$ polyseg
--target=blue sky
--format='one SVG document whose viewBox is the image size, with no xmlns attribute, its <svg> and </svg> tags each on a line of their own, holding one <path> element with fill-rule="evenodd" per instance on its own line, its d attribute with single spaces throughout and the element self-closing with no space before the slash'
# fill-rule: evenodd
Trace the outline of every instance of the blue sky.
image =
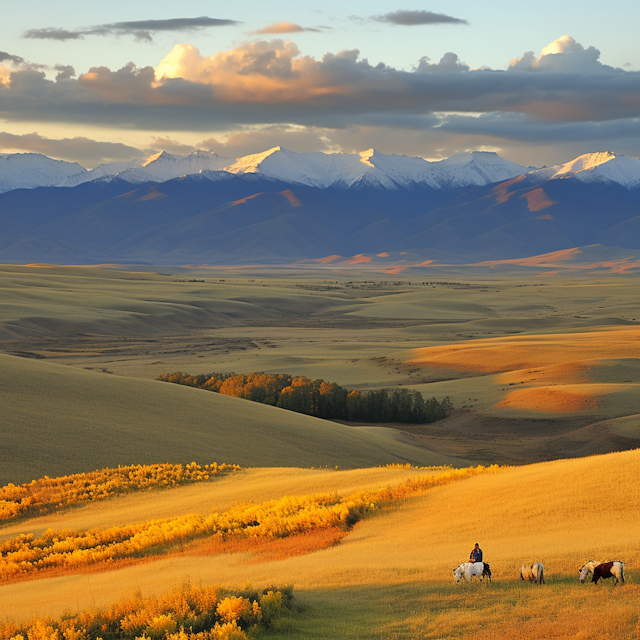
<svg viewBox="0 0 640 640">
<path fill-rule="evenodd" d="M 640 156 L 640 41 L 636 33 L 640 17 L 640 3 L 537 2 L 528 4 L 499 1 L 486 4 L 471 1 L 393 4 L 385 2 L 321 2 L 315 9 L 298 2 L 114 2 L 107 3 L 23 1 L 4 8 L 0 32 L 0 152 L 38 152 L 91 166 L 104 161 L 124 160 L 164 149 L 183 153 L 202 147 L 233 157 L 278 145 L 298 151 L 355 151 L 374 147 L 383 152 L 437 158 L 472 149 L 489 149 L 522 164 L 539 165 L 565 161 L 585 152 L 607 149 L 634 157 Z M 170 19 L 212 18 L 185 29 Z M 210 27 L 215 20 L 231 22 Z"/>
</svg>

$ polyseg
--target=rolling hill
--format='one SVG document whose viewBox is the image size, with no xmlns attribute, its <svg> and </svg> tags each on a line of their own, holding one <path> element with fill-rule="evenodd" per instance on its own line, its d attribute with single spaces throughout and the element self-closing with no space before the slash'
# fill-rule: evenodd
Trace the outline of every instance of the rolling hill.
<svg viewBox="0 0 640 640">
<path fill-rule="evenodd" d="M 204 548 L 114 570 L 48 577 L 0 586 L 0 611 L 19 621 L 34 615 L 59 615 L 64 611 L 108 606 L 138 590 L 146 596 L 163 593 L 185 581 L 223 586 L 292 584 L 298 601 L 322 629 L 322 638 L 388 637 L 389 629 L 397 625 L 399 638 L 460 637 L 460 620 L 466 621 L 466 637 L 478 637 L 477 629 L 490 628 L 483 638 L 522 638 L 521 630 L 538 618 L 536 638 L 562 638 L 588 625 L 593 639 L 614 628 L 613 638 L 632 638 L 637 621 L 638 572 L 637 533 L 640 522 L 640 498 L 635 480 L 640 472 L 640 450 L 511 468 L 496 474 L 480 475 L 437 488 L 359 523 L 340 544 L 304 555 L 270 558 L 251 551 L 213 553 Z M 108 527 L 151 517 L 224 510 L 234 504 L 316 492 L 344 493 L 362 488 L 393 486 L 408 476 L 405 469 L 351 470 L 252 469 L 219 481 L 92 504 L 70 512 L 42 517 L 11 525 L 8 535 L 47 528 Z M 627 563 L 627 584 L 612 591 L 610 585 L 579 585 L 576 570 L 590 557 L 620 559 Z M 474 541 L 479 541 L 493 572 L 493 585 L 454 585 L 450 570 L 465 559 Z M 543 561 L 547 585 L 541 588 L 522 583 L 518 576 L 522 562 Z M 296 630 L 288 628 L 275 637 L 287 637 Z M 293 637 L 305 637 L 303 630 Z"/>
<path fill-rule="evenodd" d="M 325 466 L 347 468 L 392 463 L 407 463 L 425 465 L 454 463 L 458 466 L 465 462 L 404 443 L 392 429 L 358 429 L 238 399 L 160 382 L 117 377 L 12 356 L 0 355 L 0 385 L 2 389 L 3 427 L 0 437 L 0 483 L 22 483 L 43 475 L 55 476 L 121 464 L 176 462 L 207 459 L 212 462 L 231 462 L 245 466 Z"/>
</svg>

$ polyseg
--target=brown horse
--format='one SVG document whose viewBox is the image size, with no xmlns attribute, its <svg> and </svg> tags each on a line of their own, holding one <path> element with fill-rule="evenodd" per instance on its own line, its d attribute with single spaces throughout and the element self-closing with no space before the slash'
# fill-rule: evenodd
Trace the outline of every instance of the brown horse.
<svg viewBox="0 0 640 640">
<path fill-rule="evenodd" d="M 609 561 L 611 562 L 606 562 L 599 565 L 594 568 L 593 573 L 592 582 L 596 584 L 600 578 L 606 579 L 611 577 L 615 577 L 615 584 L 618 584 L 619 580 L 623 585 L 625 580 L 624 573 L 624 564 L 619 561 Z"/>
<path fill-rule="evenodd" d="M 615 584 L 622 583 L 623 585 L 625 580 L 624 571 L 624 563 L 620 561 L 612 561 L 604 562 L 590 561 L 583 566 L 579 571 L 580 575 L 580 583 L 584 582 L 589 572 L 592 572 L 592 582 L 596 584 L 601 578 L 606 579 L 611 577 L 615 577 Z"/>
</svg>

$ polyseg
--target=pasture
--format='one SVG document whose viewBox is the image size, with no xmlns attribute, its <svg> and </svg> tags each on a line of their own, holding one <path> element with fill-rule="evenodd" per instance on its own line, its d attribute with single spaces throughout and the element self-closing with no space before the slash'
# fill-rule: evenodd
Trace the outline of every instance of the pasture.
<svg viewBox="0 0 640 640">
<path fill-rule="evenodd" d="M 23 619 L 35 614 L 59 615 L 65 610 L 107 605 L 138 590 L 144 595 L 160 593 L 189 579 L 193 584 L 214 584 L 222 586 L 292 584 L 301 611 L 289 619 L 276 637 L 317 638 L 466 638 L 566 637 L 580 632 L 580 637 L 633 638 L 637 631 L 640 572 L 637 549 L 640 526 L 640 450 L 508 468 L 497 474 L 481 475 L 436 488 L 419 497 L 409 498 L 358 523 L 338 544 L 302 555 L 271 554 L 248 548 L 213 554 L 199 547 L 120 569 L 40 578 L 0 586 L 0 615 Z M 210 483 L 121 498 L 15 524 L 2 529 L 3 536 L 58 527 L 80 528 L 90 523 L 100 527 L 199 509 L 219 511 L 233 503 L 317 491 L 344 491 L 398 483 L 416 470 L 390 468 L 343 471 L 288 469 L 250 469 Z M 627 560 L 627 584 L 614 589 L 611 583 L 579 585 L 577 570 L 591 557 Z M 452 569 L 467 558 L 474 541 L 479 541 L 493 572 L 493 585 L 453 584 Z M 524 584 L 519 578 L 521 563 L 543 561 L 546 585 Z"/>
<path fill-rule="evenodd" d="M 222 451 L 214 437 L 203 452 L 213 459 L 252 465 L 355 466 L 402 460 L 422 464 L 525 463 L 640 447 L 640 370 L 637 350 L 640 313 L 635 276 L 615 274 L 564 276 L 536 271 L 477 268 L 429 268 L 392 275 L 373 271 L 298 268 L 187 269 L 138 267 L 136 271 L 117 268 L 0 265 L 0 352 L 20 359 L 4 359 L 0 372 L 20 411 L 12 411 L 12 427 L 24 443 L 46 438 L 46 452 L 22 454 L 10 440 L 0 482 L 30 480 L 33 475 L 68 473 L 116 464 L 168 461 L 184 462 L 194 459 L 212 430 L 211 411 L 229 424 Z M 324 444 L 303 452 L 294 445 L 289 454 L 263 442 L 264 430 L 255 438 L 249 436 L 259 424 L 273 425 L 275 421 L 301 434 L 312 422 L 197 395 L 188 389 L 158 390 L 151 381 L 167 371 L 288 373 L 333 381 L 348 388 L 410 387 L 429 397 L 451 397 L 457 412 L 436 426 L 358 425 L 360 438 L 379 440 L 374 446 L 390 453 L 351 457 L 353 449 L 320 457 Z M 103 447 L 97 456 L 75 446 L 84 442 L 77 423 L 104 435 L 115 446 L 124 431 L 133 434 L 128 449 Z M 139 444 L 150 428 L 158 434 L 147 457 Z"/>
<path fill-rule="evenodd" d="M 634 275 L 594 273 L 569 276 L 536 271 L 452 267 L 395 273 L 301 268 L 223 269 L 0 266 L 0 388 L 3 418 L 0 434 L 0 484 L 129 464 L 169 462 L 236 463 L 244 470 L 208 483 L 126 496 L 0 526 L 0 543 L 20 533 L 124 526 L 161 518 L 228 510 L 237 504 L 326 492 L 340 496 L 397 485 L 420 472 L 384 464 L 469 466 L 494 463 L 514 465 L 494 475 L 478 475 L 398 502 L 361 521 L 334 541 L 296 535 L 283 544 L 221 547 L 202 544 L 164 550 L 151 560 L 114 567 L 101 566 L 0 585 L 0 620 L 29 618 L 109 605 L 139 590 L 144 596 L 163 593 L 186 581 L 223 587 L 293 585 L 298 610 L 269 633 L 272 638 L 637 638 L 640 594 L 640 357 L 640 304 Z M 288 373 L 333 381 L 348 388 L 408 387 L 437 398 L 449 396 L 457 409 L 445 420 L 428 425 L 340 424 L 155 380 L 166 371 Z M 493 585 L 454 584 L 452 569 L 465 560 L 477 540 L 492 568 Z M 626 561 L 627 584 L 613 588 L 611 580 L 579 585 L 578 568 L 590 559 Z M 546 585 L 525 584 L 519 577 L 522 563 L 543 562 Z"/>
</svg>

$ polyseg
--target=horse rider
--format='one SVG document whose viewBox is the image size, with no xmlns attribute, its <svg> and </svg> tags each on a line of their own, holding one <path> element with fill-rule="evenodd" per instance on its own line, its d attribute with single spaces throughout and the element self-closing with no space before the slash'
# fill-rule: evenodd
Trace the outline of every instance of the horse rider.
<svg viewBox="0 0 640 640">
<path fill-rule="evenodd" d="M 478 543 L 476 543 L 470 554 L 470 562 L 475 563 L 479 562 L 483 562 L 483 553 L 480 548 Z"/>
</svg>

